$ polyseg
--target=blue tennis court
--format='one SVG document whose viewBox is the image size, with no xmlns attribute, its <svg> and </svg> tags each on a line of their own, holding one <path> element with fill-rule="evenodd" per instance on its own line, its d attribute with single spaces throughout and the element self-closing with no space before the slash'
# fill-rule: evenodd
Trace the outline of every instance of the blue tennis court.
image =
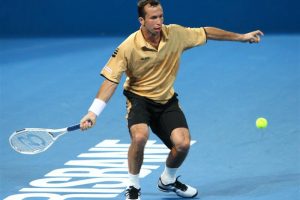
<svg viewBox="0 0 300 200">
<path fill-rule="evenodd" d="M 299 51 L 300 37 L 296 35 L 266 35 L 260 45 L 252 45 L 224 42 L 209 42 L 206 46 L 192 49 L 183 55 L 180 72 L 176 85 L 180 100 L 188 119 L 194 143 L 186 162 L 180 171 L 183 180 L 199 189 L 198 199 L 208 200 L 281 199 L 300 199 L 300 175 L 299 78 Z M 98 73 L 116 47 L 124 38 L 120 37 L 100 37 L 102 38 L 44 39 L 1 39 L 1 45 L 1 135 L 1 199 L 8 199 L 124 199 L 123 191 L 126 174 L 126 153 L 129 141 L 125 118 L 125 99 L 122 95 L 121 85 L 95 127 L 87 132 L 73 132 L 60 138 L 47 152 L 32 156 L 18 154 L 11 149 L 8 143 L 8 138 L 13 131 L 26 127 L 37 127 L 58 128 L 77 123 L 90 104 L 102 80 Z M 176 195 L 162 193 L 156 189 L 157 179 L 162 171 L 167 151 L 157 138 L 152 135 L 148 144 L 143 171 L 142 187 L 143 199 L 177 199 Z M 255 127 L 255 119 L 262 116 L 269 120 L 269 127 L 261 131 Z"/>
<path fill-rule="evenodd" d="M 9 146 L 8 138 L 15 131 L 26 127 L 61 128 L 78 123 L 92 102 L 104 78 L 98 74 L 118 45 L 127 37 L 126 33 L 136 29 L 136 17 L 120 9 L 130 4 L 123 0 L 112 0 L 104 4 L 110 4 L 106 9 L 102 8 L 101 22 L 95 32 L 104 27 L 111 31 L 106 34 L 88 34 L 88 28 L 99 19 L 96 14 L 96 1 L 91 1 L 87 6 L 85 11 L 77 12 L 82 6 L 81 1 L 76 1 L 71 5 L 66 1 L 43 1 L 48 9 L 40 9 L 37 2 L 25 3 L 19 0 L 7 1 L 0 1 L 0 51 L 0 163 L 0 199 L 9 200 L 73 200 L 112 199 L 123 200 L 127 177 L 127 151 L 130 141 L 126 120 L 125 98 L 122 93 L 123 79 L 116 92 L 99 118 L 94 128 L 84 132 L 78 131 L 68 133 L 55 142 L 52 147 L 45 152 L 35 155 L 18 154 Z M 250 5 L 245 8 L 234 0 L 226 6 L 212 1 L 202 4 L 209 10 L 218 9 L 224 17 L 223 21 L 208 15 L 209 25 L 225 25 L 242 30 L 256 28 L 256 23 L 261 21 L 260 26 L 265 33 L 260 44 L 209 41 L 206 45 L 188 50 L 183 54 L 175 88 L 188 121 L 192 137 L 192 147 L 184 165 L 179 169 L 180 180 L 197 188 L 199 193 L 196 199 L 205 200 L 300 200 L 300 32 L 291 29 L 296 15 L 292 11 L 296 8 L 291 1 L 289 15 L 279 11 L 283 2 L 274 0 L 272 9 L 265 15 L 265 10 L 270 8 L 267 1 L 262 1 L 258 10 Z M 168 150 L 152 133 L 145 150 L 145 158 L 141 173 L 142 200 L 171 200 L 180 199 L 174 194 L 163 193 L 157 189 L 157 181 L 163 169 Z M 170 3 L 165 2 L 166 12 L 172 13 L 166 17 L 173 20 L 167 22 L 187 25 L 200 24 L 193 17 L 199 14 L 186 11 L 201 3 L 180 5 L 180 1 L 175 1 L 171 10 Z M 131 20 L 131 24 L 119 23 L 109 28 L 102 16 L 111 16 L 112 23 L 120 21 L 120 16 Z M 265 129 L 256 129 L 255 120 L 259 117 L 268 118 L 269 126 Z M 61 33 L 71 29 L 80 34 L 70 35 Z M 179 7 L 186 12 L 178 18 L 176 11 Z M 232 20 L 226 15 L 227 11 L 234 18 L 239 15 L 239 22 Z M 253 16 L 248 28 L 243 21 Z M 109 15 L 111 11 L 121 10 L 119 15 Z M 136 12 L 133 5 L 127 7 L 129 12 Z M 32 26 L 21 23 L 24 16 L 24 21 L 29 20 Z M 46 17 L 29 17 L 23 14 L 35 16 L 45 14 Z M 121 30 L 124 35 L 110 34 Z M 248 16 L 243 15 L 242 10 L 252 13 Z M 17 35 L 7 37 L 9 30 Z M 70 9 L 67 13 L 58 5 Z M 9 13 L 20 13 L 17 18 Z M 277 19 L 270 22 L 269 15 Z M 292 21 L 288 24 L 284 24 L 287 19 Z M 236 7 L 240 7 L 240 12 L 236 12 Z"/>
</svg>

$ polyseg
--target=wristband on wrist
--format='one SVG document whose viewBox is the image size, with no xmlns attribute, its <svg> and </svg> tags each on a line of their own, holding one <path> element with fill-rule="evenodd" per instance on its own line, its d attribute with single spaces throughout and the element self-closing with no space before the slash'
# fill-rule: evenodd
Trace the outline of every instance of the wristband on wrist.
<svg viewBox="0 0 300 200">
<path fill-rule="evenodd" d="M 91 111 L 92 112 L 98 116 L 100 115 L 100 114 L 104 109 L 106 105 L 106 102 L 97 98 L 95 98 L 93 102 L 88 111 Z"/>
</svg>

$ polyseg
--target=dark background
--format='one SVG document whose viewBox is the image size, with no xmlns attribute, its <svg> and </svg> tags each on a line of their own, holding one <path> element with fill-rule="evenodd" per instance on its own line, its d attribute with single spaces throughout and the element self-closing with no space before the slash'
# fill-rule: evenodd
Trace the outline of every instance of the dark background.
<svg viewBox="0 0 300 200">
<path fill-rule="evenodd" d="M 101 0 L 0 0 L 0 37 L 25 37 L 48 36 L 46 37 L 59 36 L 90 36 L 119 35 L 128 34 L 140 27 L 137 18 L 136 0 L 111 0 L 107 1 Z M 255 29 L 260 29 L 267 33 L 300 33 L 300 16 L 299 14 L 300 0 L 261 0 L 257 1 L 235 0 L 187 0 L 183 1 L 175 0 L 162 0 L 165 14 L 165 24 L 174 23 L 192 27 L 199 26 L 215 26 L 220 28 L 243 32 Z"/>
</svg>

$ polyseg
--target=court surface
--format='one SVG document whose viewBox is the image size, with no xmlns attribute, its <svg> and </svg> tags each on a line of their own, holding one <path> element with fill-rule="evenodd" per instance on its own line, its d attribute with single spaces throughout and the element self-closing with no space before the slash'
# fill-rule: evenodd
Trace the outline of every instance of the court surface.
<svg viewBox="0 0 300 200">
<path fill-rule="evenodd" d="M 186 161 L 178 173 L 182 181 L 198 188 L 200 193 L 196 199 L 207 200 L 295 200 L 300 199 L 300 70 L 300 35 L 271 35 L 267 34 L 259 45 L 209 41 L 207 45 L 189 50 L 184 53 L 181 62 L 181 66 L 175 86 L 183 109 L 188 120 L 194 143 Z M 76 131 L 62 137 L 47 151 L 41 154 L 32 156 L 18 154 L 11 149 L 8 143 L 8 138 L 13 131 L 26 127 L 60 128 L 77 123 L 86 112 L 103 80 L 98 74 L 117 46 L 126 37 L 104 37 L 100 38 L 54 38 L 0 39 L 0 135 L 0 199 L 12 200 L 25 199 L 49 199 L 53 200 L 68 199 L 124 199 L 124 181 L 126 177 L 126 151 L 130 142 L 125 119 L 125 99 L 122 94 L 121 84 L 93 129 L 84 132 Z M 142 182 L 142 199 L 155 200 L 168 200 L 179 199 L 173 194 L 168 194 L 158 191 L 156 186 L 157 180 L 163 168 L 167 151 L 156 137 L 152 135 L 146 151 Z M 269 121 L 268 129 L 260 130 L 255 127 L 255 120 L 259 117 L 266 117 Z"/>
</svg>

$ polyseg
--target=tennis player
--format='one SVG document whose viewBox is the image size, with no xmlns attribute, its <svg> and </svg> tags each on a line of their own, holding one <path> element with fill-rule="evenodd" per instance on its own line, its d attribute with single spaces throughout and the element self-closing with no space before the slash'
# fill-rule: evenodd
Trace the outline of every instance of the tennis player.
<svg viewBox="0 0 300 200">
<path fill-rule="evenodd" d="M 101 72 L 101 74 L 105 79 L 100 88 L 97 95 L 89 109 L 88 113 L 81 119 L 81 129 L 85 130 L 92 127 L 96 123 L 96 119 L 100 114 L 115 91 L 123 73 L 127 76 L 124 86 L 124 94 L 127 100 L 127 118 L 129 131 L 131 139 L 131 144 L 128 151 L 128 159 L 129 177 L 128 186 L 126 190 L 126 200 L 140 199 L 141 191 L 139 180 L 139 175 L 143 160 L 145 145 L 149 136 L 149 127 L 162 141 L 167 147 L 171 150 L 166 160 L 165 168 L 158 180 L 158 189 L 165 192 L 175 192 L 179 197 L 190 198 L 195 197 L 198 193 L 197 189 L 189 185 L 180 182 L 176 176 L 176 172 L 184 161 L 189 151 L 191 138 L 186 119 L 183 112 L 179 106 L 178 99 L 173 87 L 178 71 L 181 54 L 186 50 L 190 48 L 206 44 L 207 40 L 219 40 L 236 41 L 254 43 L 260 42 L 260 37 L 264 34 L 258 30 L 244 34 L 240 34 L 227 31 L 212 27 L 188 28 L 177 25 L 164 25 L 164 15 L 162 6 L 159 0 L 139 0 L 138 7 L 139 21 L 141 25 L 139 30 L 130 35 L 115 51 Z"/>
</svg>

